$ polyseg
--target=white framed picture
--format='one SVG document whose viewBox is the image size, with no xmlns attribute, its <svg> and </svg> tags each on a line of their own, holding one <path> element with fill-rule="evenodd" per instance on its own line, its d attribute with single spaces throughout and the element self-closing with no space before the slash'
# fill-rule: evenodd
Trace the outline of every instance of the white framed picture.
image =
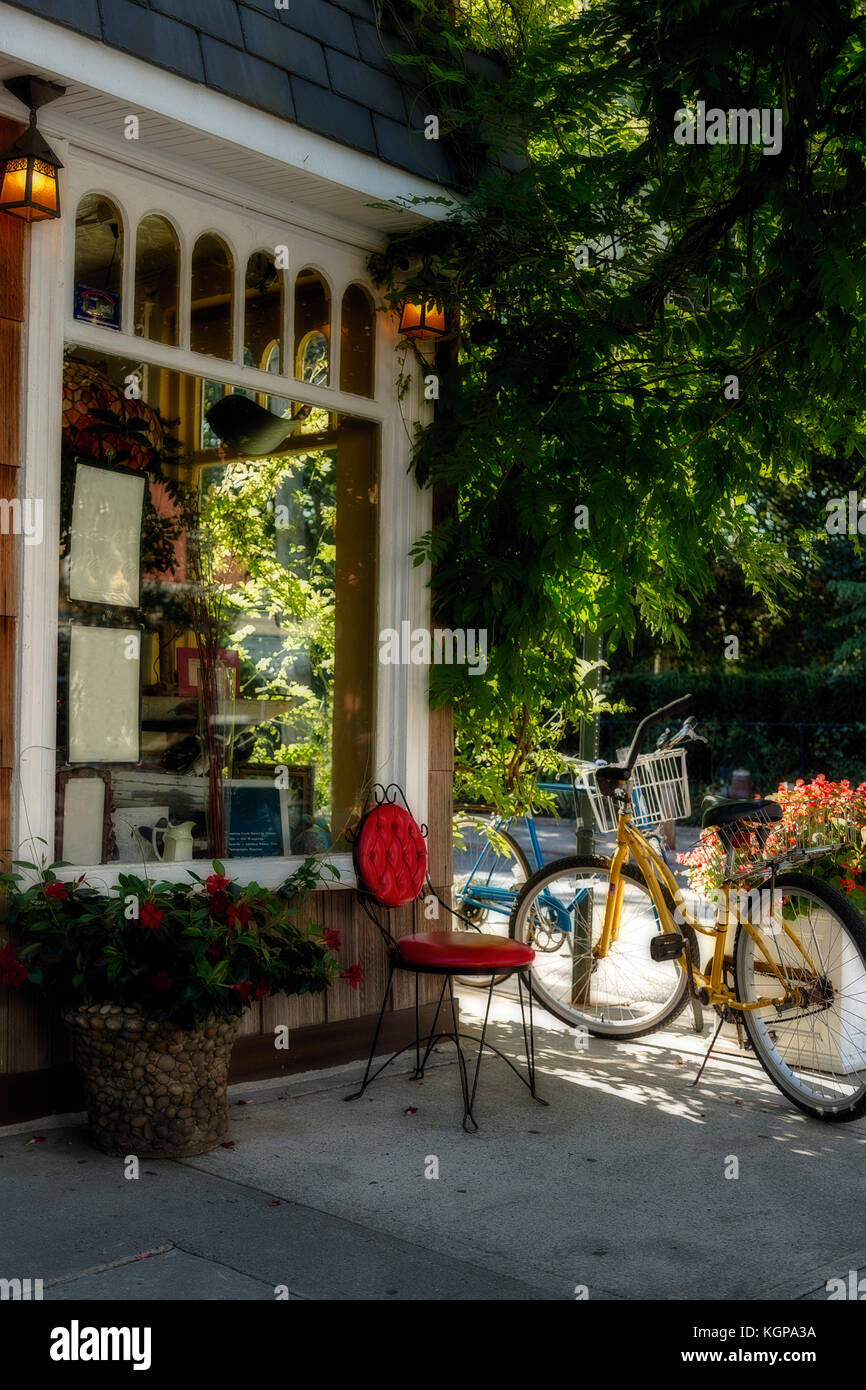
<svg viewBox="0 0 866 1390">
<path fill-rule="evenodd" d="M 111 785 L 110 774 L 104 769 L 82 768 L 78 769 L 61 769 L 57 775 L 56 833 L 56 855 L 60 860 L 72 864 L 89 865 L 100 864 L 106 860 L 108 846 L 110 793 Z"/>
<path fill-rule="evenodd" d="M 152 841 L 153 827 L 161 820 L 168 820 L 170 812 L 168 805 L 116 807 L 111 814 L 111 825 L 120 863 L 131 863 L 154 862 L 157 858 Z M 145 835 L 141 833 L 143 827 L 149 832 Z"/>
<path fill-rule="evenodd" d="M 135 608 L 139 607 L 142 516 L 146 481 L 145 475 L 124 469 L 101 467 L 79 462 L 76 469 L 69 538 L 69 596 L 71 600 Z"/>
<path fill-rule="evenodd" d="M 136 763 L 140 761 L 140 687 L 141 631 L 129 628 L 106 628 L 72 625 L 70 629 L 68 680 L 68 763 Z"/>
</svg>

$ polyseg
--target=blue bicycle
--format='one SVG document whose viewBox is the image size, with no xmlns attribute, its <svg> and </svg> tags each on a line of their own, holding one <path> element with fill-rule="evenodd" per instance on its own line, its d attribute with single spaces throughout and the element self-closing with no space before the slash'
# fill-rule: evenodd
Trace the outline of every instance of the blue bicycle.
<svg viewBox="0 0 866 1390">
<path fill-rule="evenodd" d="M 530 841 L 530 859 L 512 832 L 516 818 L 482 818 L 485 808 L 455 807 L 455 825 L 459 828 L 456 858 L 467 855 L 468 872 L 456 875 L 453 892 L 456 910 L 474 926 L 507 935 L 514 905 L 525 884 L 546 865 L 532 811 L 522 818 Z M 562 950 L 592 907 L 589 892 L 579 885 L 569 899 L 546 888 L 534 899 L 532 945 L 536 952 L 553 956 Z M 666 865 L 675 844 L 672 818 L 665 813 L 667 802 L 654 795 L 646 782 L 634 781 L 630 791 L 633 823 L 642 827 L 649 842 Z M 599 824 L 597 799 L 589 793 L 596 764 L 561 755 L 571 782 L 538 782 L 539 790 L 555 793 L 571 792 L 577 825 L 580 821 L 579 792 L 588 795 L 598 829 L 613 832 L 614 825 Z M 666 727 L 657 742 L 656 752 L 678 748 L 695 738 L 693 717 L 676 731 Z M 470 987 L 489 987 L 489 978 L 465 977 L 459 982 Z M 467 828 L 473 843 L 467 844 Z"/>
<path fill-rule="evenodd" d="M 529 854 L 525 851 L 513 833 L 517 818 L 492 817 L 483 807 L 457 806 L 455 810 L 456 844 L 455 860 L 464 859 L 465 869 L 456 875 L 453 891 L 455 907 L 462 917 L 474 926 L 507 935 L 510 916 L 520 890 L 532 875 L 544 866 L 545 860 L 531 809 L 521 818 L 529 839 Z M 579 812 L 575 780 L 572 775 L 570 782 L 539 782 L 536 787 L 543 792 L 571 794 L 577 816 Z M 551 894 L 550 909 L 554 917 L 563 916 L 562 930 L 570 929 L 568 917 Z M 489 978 L 463 978 L 460 983 L 473 987 L 489 987 Z M 557 950 L 560 942 L 552 938 L 548 949 Z M 534 943 L 536 950 L 546 949 L 538 938 Z"/>
</svg>

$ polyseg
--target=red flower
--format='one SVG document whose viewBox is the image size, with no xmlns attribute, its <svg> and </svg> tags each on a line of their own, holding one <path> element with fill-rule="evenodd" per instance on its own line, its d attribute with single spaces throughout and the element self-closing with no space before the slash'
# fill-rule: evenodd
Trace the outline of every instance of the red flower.
<svg viewBox="0 0 866 1390">
<path fill-rule="evenodd" d="M 64 884 L 57 882 L 53 882 L 45 884 L 45 894 L 48 899 L 63 900 L 70 898 L 68 890 Z"/>
<path fill-rule="evenodd" d="M 356 963 L 347 969 L 340 972 L 340 978 L 346 979 L 353 989 L 358 989 L 361 979 L 361 967 L 360 963 Z"/>
<path fill-rule="evenodd" d="M 230 901 L 227 895 L 223 892 L 216 891 L 209 895 L 209 906 L 210 910 L 213 915 L 226 912 L 230 905 Z"/>
<path fill-rule="evenodd" d="M 217 944 L 210 946 L 206 952 L 207 959 L 213 962 L 217 961 L 223 958 L 223 953 L 222 948 Z"/>
<path fill-rule="evenodd" d="M 271 986 L 261 983 L 256 986 L 254 993 L 256 999 L 267 997 L 271 992 Z"/>
<path fill-rule="evenodd" d="M 164 992 L 169 990 L 173 987 L 175 980 L 169 976 L 167 971 L 163 969 L 150 978 L 155 990 Z"/>
<path fill-rule="evenodd" d="M 856 890 L 857 886 L 856 882 L 850 878 L 841 878 L 840 881 L 842 887 L 846 893 L 851 893 L 852 891 Z"/>
<path fill-rule="evenodd" d="M 251 919 L 253 914 L 250 908 L 243 904 L 234 905 L 230 904 L 227 909 L 227 919 L 229 927 L 241 926 L 246 925 Z"/>
<path fill-rule="evenodd" d="M 231 987 L 238 992 L 239 992 L 244 1002 L 246 1002 L 252 989 L 252 983 L 248 980 L 237 983 Z"/>
<path fill-rule="evenodd" d="M 0 952 L 0 984 L 8 985 L 14 988 L 20 987 L 27 975 L 27 968 L 17 957 L 11 941 Z"/>
<path fill-rule="evenodd" d="M 163 910 L 157 908 L 154 904 L 146 902 L 140 905 L 138 921 L 141 928 L 156 930 L 160 928 L 164 914 Z"/>
<path fill-rule="evenodd" d="M 230 880 L 222 875 L 214 874 L 205 879 L 205 885 L 206 889 L 209 894 L 222 893 L 229 887 Z"/>
<path fill-rule="evenodd" d="M 323 935 L 323 941 L 326 948 L 335 952 L 341 951 L 341 932 L 337 929 L 329 928 L 324 930 Z"/>
</svg>

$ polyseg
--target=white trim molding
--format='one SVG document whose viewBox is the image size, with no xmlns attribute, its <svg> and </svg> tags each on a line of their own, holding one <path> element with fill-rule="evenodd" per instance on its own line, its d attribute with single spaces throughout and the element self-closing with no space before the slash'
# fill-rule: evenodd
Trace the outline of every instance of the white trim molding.
<svg viewBox="0 0 866 1390">
<path fill-rule="evenodd" d="M 244 274 L 249 251 L 281 242 L 289 246 L 288 286 L 306 264 L 319 266 L 334 288 L 332 311 L 337 333 L 342 293 L 350 282 L 368 286 L 364 248 L 250 211 L 244 204 L 165 187 L 151 171 L 140 175 L 57 142 L 64 165 L 64 217 L 34 226 L 30 241 L 22 493 L 44 501 L 44 544 L 20 547 L 21 572 L 17 686 L 19 770 L 13 829 L 19 859 L 53 859 L 55 820 L 59 501 L 63 349 L 65 342 L 338 410 L 375 422 L 381 431 L 377 629 L 409 619 L 413 626 L 429 627 L 430 607 L 424 567 L 414 568 L 407 553 L 414 539 L 430 526 L 431 496 L 418 488 L 408 471 L 412 426 L 426 411 L 417 379 L 403 403 L 398 400 L 395 315 L 376 314 L 375 399 L 295 381 L 290 375 L 293 354 L 286 350 L 283 376 L 243 367 L 238 342 L 232 363 L 130 335 L 131 275 L 124 276 L 125 333 L 80 322 L 72 317 L 75 211 L 79 197 L 91 190 L 106 190 L 124 217 L 127 266 L 134 255 L 135 231 L 141 216 L 169 208 L 180 237 L 182 277 L 188 276 L 190 249 L 200 229 L 217 227 L 235 251 L 236 287 Z M 399 782 L 419 820 L 427 816 L 428 748 L 427 671 L 421 668 L 377 665 L 374 780 Z M 276 885 L 301 861 L 295 858 L 232 860 L 232 871 L 240 880 Z M 130 865 L 108 864 L 87 868 L 93 880 L 111 882 Z M 354 885 L 350 855 L 338 854 L 333 858 L 342 873 L 337 888 Z M 183 877 L 183 864 L 165 875 Z M 182 287 L 180 304 L 188 307 L 189 296 Z M 0 3 L 0 21 L 10 12 Z"/>
</svg>

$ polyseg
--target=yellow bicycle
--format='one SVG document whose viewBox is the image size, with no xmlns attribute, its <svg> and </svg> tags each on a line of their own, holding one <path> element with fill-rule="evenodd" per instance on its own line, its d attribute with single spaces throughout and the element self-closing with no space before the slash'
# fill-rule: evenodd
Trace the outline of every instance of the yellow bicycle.
<svg viewBox="0 0 866 1390">
<path fill-rule="evenodd" d="M 713 1006 L 719 1016 L 716 1037 L 723 1023 L 733 1023 L 776 1086 L 804 1112 L 827 1121 L 849 1121 L 866 1112 L 866 923 L 846 898 L 823 880 L 794 869 L 858 841 L 852 817 L 838 811 L 814 812 L 792 830 L 776 801 L 706 798 L 702 824 L 717 828 L 722 885 L 714 901 L 685 892 L 677 882 L 650 827 L 690 815 L 685 743 L 694 736 L 692 720 L 653 753 L 640 755 L 647 729 L 684 708 L 687 696 L 645 717 L 619 766 L 581 765 L 580 774 L 600 830 L 617 834 L 612 857 L 576 856 L 551 862 L 529 878 L 514 901 L 509 934 L 528 943 L 542 942 L 533 967 L 533 989 L 541 1004 L 561 1020 L 597 1035 L 628 1040 L 656 1030 L 673 1020 L 691 1000 L 699 1028 L 702 1006 Z M 710 944 L 702 962 L 701 942 Z"/>
</svg>

